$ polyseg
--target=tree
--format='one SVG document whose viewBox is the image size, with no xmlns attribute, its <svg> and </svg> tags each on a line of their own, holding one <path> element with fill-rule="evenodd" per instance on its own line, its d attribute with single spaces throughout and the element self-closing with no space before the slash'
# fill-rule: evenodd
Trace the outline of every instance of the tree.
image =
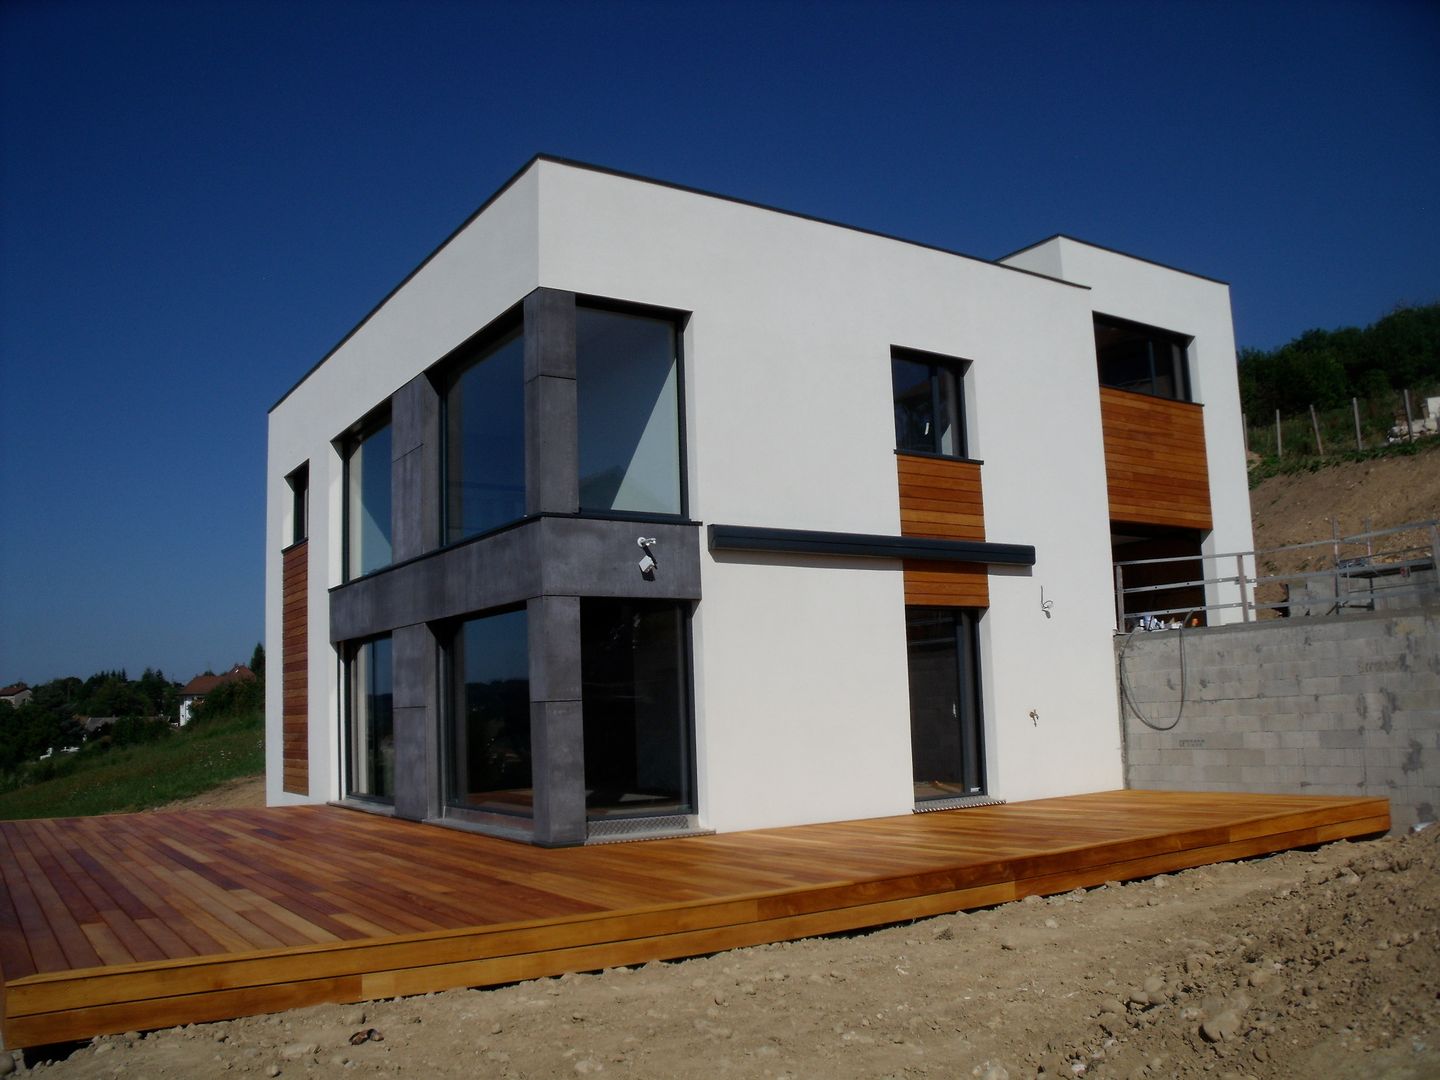
<svg viewBox="0 0 1440 1080">
<path fill-rule="evenodd" d="M 265 651 L 263 643 L 257 641 L 248 666 L 258 679 L 263 683 L 265 676 Z"/>
</svg>

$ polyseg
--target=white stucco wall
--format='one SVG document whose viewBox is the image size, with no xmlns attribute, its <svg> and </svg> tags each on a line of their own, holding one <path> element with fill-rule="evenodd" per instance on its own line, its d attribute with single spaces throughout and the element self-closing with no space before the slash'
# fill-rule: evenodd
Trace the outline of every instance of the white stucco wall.
<svg viewBox="0 0 1440 1080">
<path fill-rule="evenodd" d="M 699 522 L 898 535 L 899 518 L 889 360 L 894 345 L 970 360 L 966 385 L 970 456 L 981 459 L 988 540 L 1036 546 L 1036 566 L 990 574 L 990 608 L 980 623 L 987 776 L 990 793 L 1011 800 L 1117 787 L 1122 783 L 1113 662 L 1109 530 L 1092 320 L 1095 309 L 1193 334 L 1196 396 L 1233 394 L 1233 339 L 1224 287 L 1093 249 L 1048 244 L 1016 258 L 1038 272 L 1070 278 L 1088 288 L 746 205 L 544 160 L 535 163 L 271 413 L 266 638 L 280 641 L 280 562 L 291 498 L 283 476 L 310 461 L 310 606 L 311 798 L 337 797 L 337 676 L 327 625 L 328 589 L 339 581 L 340 462 L 332 443 L 350 424 L 538 285 L 691 312 L 683 340 L 689 515 Z M 703 824 L 723 830 L 908 812 L 913 805 L 902 578 L 898 562 L 703 554 L 702 595 L 693 623 L 698 792 Z M 1219 544 L 1248 547 L 1248 505 L 1242 535 L 1234 511 L 1246 498 L 1237 409 L 1206 405 L 1207 438 L 1217 447 L 1210 460 Z M 280 792 L 280 679 L 267 691 L 269 800 L 296 801 Z M 1230 388 L 1221 368 L 1229 348 Z"/>
<path fill-rule="evenodd" d="M 899 518 L 889 360 L 894 345 L 969 359 L 970 452 L 982 460 L 988 540 L 1037 546 L 1034 571 L 991 577 L 992 608 L 981 622 L 985 729 L 991 793 L 1013 799 L 1121 785 L 1110 632 L 1113 623 L 1105 484 L 1089 298 L 1085 290 L 976 261 L 723 200 L 541 162 L 540 275 L 545 286 L 692 311 L 685 345 L 691 517 L 703 522 L 898 535 Z M 695 616 L 698 767 L 703 820 L 721 830 L 903 812 L 913 807 L 902 581 L 898 563 L 767 558 L 719 559 L 702 555 L 702 599 Z M 1041 608 L 1041 586 L 1054 605 L 1048 619 Z"/>
</svg>

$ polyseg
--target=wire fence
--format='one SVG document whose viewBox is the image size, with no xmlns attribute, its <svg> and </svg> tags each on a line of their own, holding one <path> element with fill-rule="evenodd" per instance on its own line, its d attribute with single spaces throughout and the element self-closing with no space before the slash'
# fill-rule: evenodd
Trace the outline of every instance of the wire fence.
<svg viewBox="0 0 1440 1080">
<path fill-rule="evenodd" d="M 1370 450 L 1397 443 L 1415 441 L 1440 435 L 1440 385 L 1427 385 L 1367 399 L 1353 398 L 1345 405 L 1320 409 L 1312 405 L 1303 413 L 1284 415 L 1277 409 L 1272 417 L 1243 416 L 1246 450 L 1262 457 L 1324 457 L 1330 454 Z"/>
</svg>

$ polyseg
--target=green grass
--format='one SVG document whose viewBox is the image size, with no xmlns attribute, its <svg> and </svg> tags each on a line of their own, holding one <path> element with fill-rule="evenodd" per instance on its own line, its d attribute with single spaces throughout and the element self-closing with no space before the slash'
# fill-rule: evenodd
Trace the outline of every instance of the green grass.
<svg viewBox="0 0 1440 1080">
<path fill-rule="evenodd" d="M 1350 462 L 1419 455 L 1440 451 L 1440 437 L 1430 436 L 1411 441 L 1384 445 L 1360 451 L 1351 449 L 1328 453 L 1323 457 L 1312 454 L 1288 454 L 1283 458 L 1265 456 L 1249 468 L 1249 486 L 1253 489 L 1262 481 L 1276 475 L 1295 475 L 1320 471 L 1322 469 Z"/>
<path fill-rule="evenodd" d="M 139 811 L 200 794 L 230 780 L 264 772 L 263 716 L 258 712 L 206 722 L 175 731 L 159 741 L 101 752 L 88 750 L 57 761 L 55 778 L 0 793 L 0 819 L 76 816 Z"/>
</svg>

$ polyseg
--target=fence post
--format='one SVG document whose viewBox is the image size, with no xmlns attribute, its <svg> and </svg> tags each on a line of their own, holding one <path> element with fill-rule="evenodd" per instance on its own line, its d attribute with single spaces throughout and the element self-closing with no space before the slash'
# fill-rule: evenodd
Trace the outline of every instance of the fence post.
<svg viewBox="0 0 1440 1080">
<path fill-rule="evenodd" d="M 1324 452 L 1318 420 L 1315 407 L 1312 403 L 1309 407 L 1310 416 L 1316 444 L 1317 454 L 1323 458 Z"/>
<path fill-rule="evenodd" d="M 1361 423 L 1357 397 L 1352 397 L 1352 407 L 1354 422 L 1356 439 L 1357 451 L 1364 451 L 1361 428 Z"/>
<path fill-rule="evenodd" d="M 1117 563 L 1114 567 L 1116 618 L 1116 624 L 1117 632 L 1125 633 L 1125 611 L 1123 577 L 1123 567 Z"/>
<path fill-rule="evenodd" d="M 1251 606 L 1248 594 L 1247 583 L 1243 554 L 1236 554 L 1237 581 L 1240 593 L 1242 621 L 1247 623 L 1252 620 Z"/>
<path fill-rule="evenodd" d="M 1250 451 L 1248 432 L 1248 418 L 1242 410 L 1242 433 L 1243 447 L 1247 455 Z"/>
<path fill-rule="evenodd" d="M 1280 411 L 1277 407 L 1275 411 L 1276 452 L 1277 458 L 1282 457 L 1283 453 L 1281 429 L 1281 422 Z"/>
<path fill-rule="evenodd" d="M 1406 421 L 1406 441 L 1413 441 L 1414 438 L 1411 402 L 1408 388 L 1403 391 L 1403 397 Z"/>
<path fill-rule="evenodd" d="M 1333 583 L 1335 602 L 1335 609 L 1333 613 L 1339 614 L 1341 603 L 1340 568 L 1341 560 L 1340 531 L 1338 517 L 1332 517 L 1332 550 L 1334 570 L 1333 575 Z"/>
</svg>

